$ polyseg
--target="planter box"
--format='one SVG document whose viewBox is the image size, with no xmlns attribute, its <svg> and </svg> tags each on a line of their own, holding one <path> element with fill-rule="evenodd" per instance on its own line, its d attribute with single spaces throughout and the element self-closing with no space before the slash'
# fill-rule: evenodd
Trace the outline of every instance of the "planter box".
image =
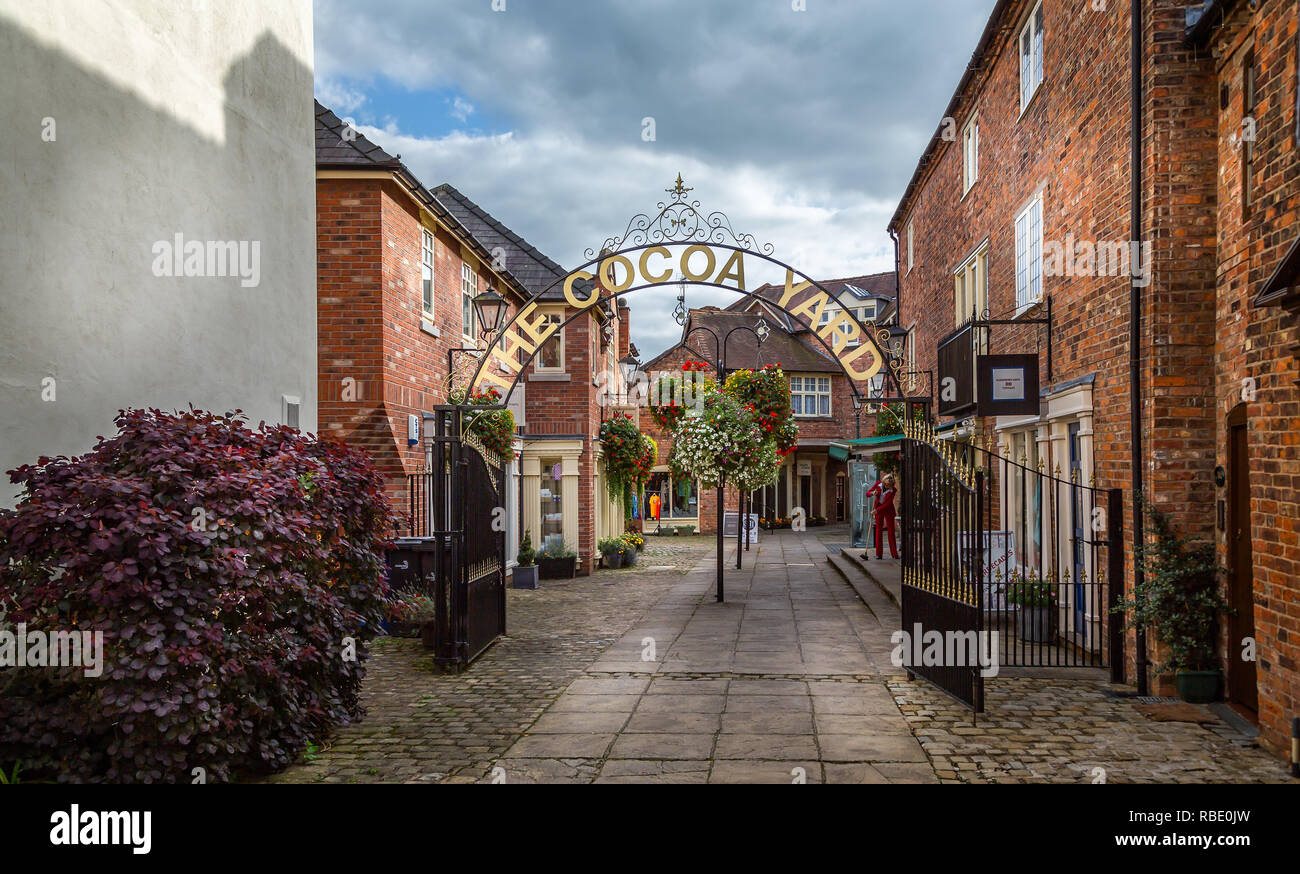
<svg viewBox="0 0 1300 874">
<path fill-rule="evenodd" d="M 1208 703 L 1219 700 L 1221 687 L 1222 675 L 1220 671 L 1191 671 L 1179 670 L 1175 676 L 1175 686 L 1178 696 L 1186 702 L 1198 704 Z"/>
<path fill-rule="evenodd" d="M 572 579 L 576 577 L 577 556 L 570 556 L 562 558 L 538 558 L 538 571 L 541 579 Z"/>
<path fill-rule="evenodd" d="M 1053 641 L 1052 622 L 1054 607 L 1028 607 L 1022 606 L 1018 608 L 1017 623 L 1017 634 L 1020 639 L 1028 642 L 1045 643 Z"/>
<path fill-rule="evenodd" d="M 512 571 L 512 588 L 532 590 L 538 589 L 539 569 L 537 565 L 532 565 L 528 566 L 516 566 Z"/>
</svg>

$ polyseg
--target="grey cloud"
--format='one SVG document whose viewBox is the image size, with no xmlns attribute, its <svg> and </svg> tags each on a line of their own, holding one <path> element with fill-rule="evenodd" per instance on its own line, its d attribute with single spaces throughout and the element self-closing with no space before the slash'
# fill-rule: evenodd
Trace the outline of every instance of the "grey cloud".
<svg viewBox="0 0 1300 874">
<path fill-rule="evenodd" d="M 373 0 L 363 4 L 316 0 L 317 81 L 358 91 L 381 75 L 412 89 L 454 89 L 486 116 L 511 119 L 513 130 L 504 137 L 454 135 L 433 140 L 404 136 L 415 120 L 397 117 L 395 126 L 374 133 L 378 142 L 402 155 L 427 184 L 450 181 L 566 266 L 579 263 L 584 249 L 622 231 L 630 214 L 651 208 L 679 170 L 707 207 L 727 210 L 738 228 L 777 245 L 779 257 L 801 253 L 801 268 L 827 276 L 891 268 L 893 252 L 884 227 L 975 46 L 993 0 L 889 2 L 807 0 L 808 12 L 791 12 L 789 0 L 613 0 L 601 3 L 566 0 L 507 0 L 507 12 L 493 13 L 490 1 Z M 641 317 L 633 333 L 644 352 L 656 351 L 661 325 Z M 379 123 L 394 110 L 369 101 L 358 108 L 358 120 Z M 655 117 L 657 141 L 641 142 L 641 119 Z"/>
</svg>

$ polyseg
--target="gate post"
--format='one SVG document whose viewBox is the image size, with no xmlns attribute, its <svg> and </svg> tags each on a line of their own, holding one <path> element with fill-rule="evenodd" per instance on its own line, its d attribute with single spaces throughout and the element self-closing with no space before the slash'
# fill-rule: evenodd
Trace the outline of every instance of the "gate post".
<svg viewBox="0 0 1300 874">
<path fill-rule="evenodd" d="M 1123 600 L 1124 580 L 1123 494 L 1120 488 L 1110 488 L 1108 492 L 1107 526 L 1108 562 L 1107 612 L 1110 670 L 1110 682 L 1118 684 L 1124 683 L 1126 670 L 1124 647 L 1124 615 L 1114 611 Z"/>
</svg>

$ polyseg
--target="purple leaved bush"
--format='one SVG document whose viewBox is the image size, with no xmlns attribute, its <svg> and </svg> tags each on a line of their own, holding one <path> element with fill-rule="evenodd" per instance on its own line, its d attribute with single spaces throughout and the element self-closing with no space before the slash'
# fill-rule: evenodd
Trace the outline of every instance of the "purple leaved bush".
<svg viewBox="0 0 1300 874">
<path fill-rule="evenodd" d="M 238 415 L 131 410 L 118 414 L 118 433 L 79 458 L 44 458 L 9 473 L 26 491 L 17 509 L 0 512 L 0 626 L 50 630 L 99 629 L 104 635 L 102 676 L 90 678 L 79 668 L 9 668 L 0 673 L 0 768 L 20 762 L 25 781 L 190 782 L 193 768 L 203 768 L 210 782 L 272 771 L 291 763 L 305 746 L 360 716 L 359 691 L 368 644 L 378 630 L 386 599 L 384 553 L 393 522 L 380 477 L 363 452 L 285 427 L 248 428 Z M 355 659 L 346 658 L 345 638 L 354 640 Z"/>
</svg>

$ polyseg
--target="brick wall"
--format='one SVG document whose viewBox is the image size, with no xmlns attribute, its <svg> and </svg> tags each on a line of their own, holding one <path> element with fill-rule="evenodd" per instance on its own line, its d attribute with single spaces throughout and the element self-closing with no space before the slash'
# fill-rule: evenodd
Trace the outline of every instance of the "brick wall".
<svg viewBox="0 0 1300 874">
<path fill-rule="evenodd" d="M 1285 722 L 1297 713 L 1300 551 L 1296 541 L 1300 480 L 1295 316 L 1279 308 L 1252 308 L 1250 302 L 1297 234 L 1296 209 L 1300 194 L 1295 153 L 1295 5 L 1282 2 L 1240 3 L 1216 36 L 1217 54 L 1184 47 L 1187 1 L 1151 0 L 1144 12 L 1143 227 L 1153 251 L 1154 279 L 1143 291 L 1143 415 L 1146 494 L 1172 516 L 1179 532 L 1216 540 L 1226 558 L 1225 534 L 1217 532 L 1214 466 L 1227 464 L 1225 416 L 1241 401 L 1242 379 L 1255 378 L 1259 393 L 1247 408 L 1261 729 L 1265 743 L 1277 748 L 1290 732 Z M 980 120 L 980 180 L 963 196 L 960 140 L 945 144 L 929 162 L 894 228 L 900 233 L 903 326 L 914 324 L 918 367 L 936 368 L 936 342 L 953 327 L 953 271 L 984 241 L 989 247 L 989 308 L 996 319 L 1015 305 L 1014 216 L 1035 192 L 1042 191 L 1045 240 L 1123 241 L 1129 239 L 1129 4 L 1107 4 L 1103 10 L 1057 0 L 1044 0 L 1045 78 L 1037 93 L 1021 115 L 1016 33 L 1033 3 L 1019 3 L 1009 11 L 999 40 L 954 114 L 957 134 L 975 110 Z M 1129 279 L 1124 276 L 1043 276 L 1053 304 L 1053 374 L 1049 381 L 1040 327 L 993 328 L 991 352 L 1039 352 L 1043 388 L 1093 377 L 1094 468 L 1098 487 L 1129 487 L 1131 458 L 1128 355 Z M 1259 198 L 1248 220 L 1241 212 L 1241 151 L 1228 141 L 1241 122 L 1239 58 L 1254 45 L 1259 73 L 1254 187 Z M 915 263 L 908 269 L 906 228 L 913 223 Z M 1126 519 L 1126 540 L 1132 544 L 1131 507 Z M 1132 636 L 1127 676 L 1134 677 Z M 1224 658 L 1236 655 L 1224 637 Z M 1229 86 L 1221 111 L 1220 84 Z"/>
<path fill-rule="evenodd" d="M 423 445 L 407 446 L 408 415 L 421 416 L 446 400 L 447 349 L 463 346 L 461 327 L 461 246 L 458 240 L 441 228 L 435 234 L 435 335 L 422 329 L 421 222 L 417 206 L 394 182 L 375 179 L 320 179 L 317 183 L 319 418 L 321 431 L 365 448 L 387 479 L 389 494 L 400 512 L 406 488 L 405 475 L 416 471 L 424 463 Z M 480 290 L 487 288 L 488 275 L 478 266 Z"/>
<path fill-rule="evenodd" d="M 1296 19 L 1294 3 L 1263 2 L 1256 12 L 1241 3 L 1210 44 L 1215 47 L 1218 182 L 1217 244 L 1218 254 L 1214 403 L 1217 413 L 1215 464 L 1229 466 L 1225 417 L 1237 406 L 1245 403 L 1249 465 L 1255 637 L 1258 645 L 1257 683 L 1262 741 L 1280 753 L 1286 748 L 1291 718 L 1300 714 L 1300 522 L 1300 439 L 1295 428 L 1299 407 L 1296 314 L 1279 307 L 1252 308 L 1251 303 L 1300 231 L 1296 218 L 1300 202 L 1300 166 L 1296 154 Z M 1244 65 L 1252 48 L 1257 72 L 1253 185 L 1256 195 L 1248 215 L 1242 209 L 1242 186 L 1245 149 L 1232 141 L 1242 133 Z M 1230 565 L 1229 530 L 1217 535 L 1222 563 Z M 1241 643 L 1224 638 L 1224 655 L 1240 659 Z M 1243 388 L 1255 387 L 1254 399 L 1244 400 Z"/>
</svg>

